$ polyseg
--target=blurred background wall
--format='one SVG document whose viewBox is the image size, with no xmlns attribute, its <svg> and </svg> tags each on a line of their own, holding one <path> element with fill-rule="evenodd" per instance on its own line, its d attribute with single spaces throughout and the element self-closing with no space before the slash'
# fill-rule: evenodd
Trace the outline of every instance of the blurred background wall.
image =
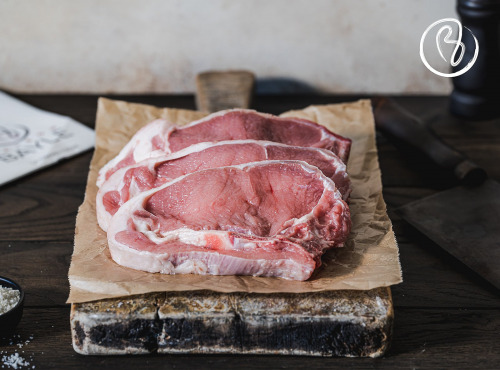
<svg viewBox="0 0 500 370">
<path fill-rule="evenodd" d="M 244 0 L 10 0 L 0 0 L 0 88 L 16 92 L 146 93 L 187 93 L 195 90 L 194 77 L 199 72 L 212 69 L 250 69 L 258 76 L 258 93 L 317 91 L 335 93 L 447 93 L 451 90 L 450 80 L 434 75 L 425 68 L 419 57 L 419 44 L 422 33 L 435 20 L 446 17 L 456 17 L 455 0 Z"/>
</svg>

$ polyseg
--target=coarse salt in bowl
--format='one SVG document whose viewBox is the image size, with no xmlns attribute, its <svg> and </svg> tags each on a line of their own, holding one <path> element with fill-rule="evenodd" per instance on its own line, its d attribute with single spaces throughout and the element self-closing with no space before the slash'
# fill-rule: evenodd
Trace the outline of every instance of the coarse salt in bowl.
<svg viewBox="0 0 500 370">
<path fill-rule="evenodd" d="M 0 340 L 9 336 L 13 333 L 19 322 L 22 316 L 24 303 L 24 293 L 19 284 L 12 280 L 5 277 L 0 277 Z"/>
</svg>

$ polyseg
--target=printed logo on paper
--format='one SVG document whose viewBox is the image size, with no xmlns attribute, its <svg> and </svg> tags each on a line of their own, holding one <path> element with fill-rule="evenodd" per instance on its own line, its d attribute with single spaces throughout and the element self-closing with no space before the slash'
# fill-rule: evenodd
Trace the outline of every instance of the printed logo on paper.
<svg viewBox="0 0 500 370">
<path fill-rule="evenodd" d="M 41 156 L 40 158 L 54 155 L 59 152 L 52 153 L 54 147 L 63 141 L 73 137 L 73 134 L 65 128 L 54 125 L 46 129 L 42 129 L 34 132 L 30 132 L 29 128 L 23 125 L 0 125 L 0 162 L 9 163 L 21 160 L 28 156 Z"/>
<path fill-rule="evenodd" d="M 8 146 L 17 144 L 22 141 L 27 137 L 29 133 L 29 129 L 25 126 L 21 125 L 14 125 L 10 127 L 0 125 L 0 146 Z"/>
<path fill-rule="evenodd" d="M 479 50 L 478 40 L 467 27 L 462 27 L 462 24 L 457 19 L 451 18 L 444 18 L 433 23 L 424 31 L 420 43 L 420 56 L 424 64 L 430 71 L 439 76 L 446 77 L 454 77 L 459 76 L 467 72 L 474 64 L 478 56 Z M 475 49 L 472 57 L 468 62 L 461 70 L 450 73 L 440 71 L 437 61 L 432 59 L 430 54 L 429 48 L 425 48 L 427 57 L 424 52 L 424 44 L 430 45 L 435 44 L 430 49 L 432 50 L 435 48 L 439 56 L 445 63 L 446 70 L 450 67 L 455 67 L 461 63 L 465 53 L 466 47 L 462 41 L 463 32 L 469 32 L 475 41 Z M 457 25 L 459 29 L 454 32 L 452 25 Z M 458 34 L 455 40 L 452 38 L 454 33 Z"/>
</svg>

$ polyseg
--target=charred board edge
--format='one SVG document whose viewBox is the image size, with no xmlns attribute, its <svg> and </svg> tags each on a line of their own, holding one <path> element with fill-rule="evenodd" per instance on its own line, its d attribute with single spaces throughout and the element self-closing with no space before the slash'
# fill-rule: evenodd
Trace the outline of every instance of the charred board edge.
<svg viewBox="0 0 500 370">
<path fill-rule="evenodd" d="M 390 345 L 394 316 L 390 288 L 378 288 L 368 291 L 337 291 L 301 294 L 273 294 L 219 293 L 204 291 L 172 293 L 155 293 L 83 303 L 72 304 L 71 315 L 72 342 L 76 352 L 87 355 L 111 355 L 156 353 L 239 354 L 267 354 L 352 357 L 378 357 L 384 354 Z"/>
</svg>

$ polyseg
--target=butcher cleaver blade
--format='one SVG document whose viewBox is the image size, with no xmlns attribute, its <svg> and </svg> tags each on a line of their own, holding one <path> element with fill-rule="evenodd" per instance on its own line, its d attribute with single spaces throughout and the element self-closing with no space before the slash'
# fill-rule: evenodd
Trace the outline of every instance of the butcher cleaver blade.
<svg viewBox="0 0 500 370">
<path fill-rule="evenodd" d="M 394 210 L 413 226 L 500 290 L 500 183 L 487 178 L 486 173 L 466 157 L 443 142 L 418 119 L 389 99 L 379 99 L 374 101 L 374 114 L 377 128 L 410 144 L 419 149 L 438 164 L 454 172 L 461 185 L 409 203 Z"/>
</svg>

